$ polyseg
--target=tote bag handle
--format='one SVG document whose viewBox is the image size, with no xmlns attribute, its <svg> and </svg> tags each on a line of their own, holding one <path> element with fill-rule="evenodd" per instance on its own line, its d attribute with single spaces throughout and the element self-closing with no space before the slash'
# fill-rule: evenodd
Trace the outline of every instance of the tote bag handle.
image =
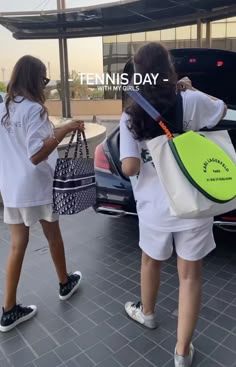
<svg viewBox="0 0 236 367">
<path fill-rule="evenodd" d="M 85 145 L 86 157 L 88 160 L 89 156 L 89 150 L 86 136 L 84 131 L 80 132 L 78 131 L 74 131 L 71 136 L 70 140 L 66 148 L 65 153 L 65 158 L 68 158 L 70 150 L 72 147 L 73 142 L 76 135 L 76 141 L 74 155 L 74 159 L 78 158 L 78 150 L 79 152 L 79 158 L 83 158 L 84 156 L 83 152 L 83 148 L 81 136 L 82 133 L 84 143 Z"/>
</svg>

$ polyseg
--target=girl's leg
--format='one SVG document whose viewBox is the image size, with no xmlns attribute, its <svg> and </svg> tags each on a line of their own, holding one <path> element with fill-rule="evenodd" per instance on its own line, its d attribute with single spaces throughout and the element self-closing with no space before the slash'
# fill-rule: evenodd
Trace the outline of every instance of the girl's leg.
<svg viewBox="0 0 236 367">
<path fill-rule="evenodd" d="M 82 278 L 82 274 L 78 271 L 68 275 L 67 271 L 66 262 L 65 256 L 64 245 L 58 221 L 54 222 L 49 222 L 42 220 L 40 222 L 45 236 L 48 241 L 52 258 L 54 263 L 60 284 L 59 297 L 62 300 L 66 300 L 71 297 L 72 294 L 79 288 L 80 282 Z"/>
<path fill-rule="evenodd" d="M 142 254 L 141 275 L 141 302 L 138 302 L 136 305 L 132 302 L 127 302 L 125 305 L 125 309 L 128 315 L 135 321 L 151 329 L 157 328 L 157 325 L 154 312 L 155 312 L 155 307 L 157 295 L 159 289 L 160 281 L 160 270 L 161 262 L 153 259 L 143 252 Z"/>
<path fill-rule="evenodd" d="M 51 256 L 53 260 L 59 280 L 59 282 L 63 284 L 67 282 L 68 276 L 67 272 L 65 255 L 63 239 L 62 238 L 58 220 L 55 222 L 48 222 L 43 220 L 41 221 L 40 221 L 44 234 L 49 244 Z"/>
<path fill-rule="evenodd" d="M 143 315 L 149 315 L 154 314 L 156 301 L 159 288 L 160 284 L 160 276 L 161 262 L 153 259 L 143 252 L 142 252 L 141 275 L 141 297 L 143 309 Z"/>
<path fill-rule="evenodd" d="M 201 300 L 201 281 L 202 261 L 190 261 L 184 260 L 178 257 L 178 270 L 180 287 L 179 290 L 179 300 L 178 321 L 177 344 L 176 350 L 178 355 L 183 356 L 188 356 L 190 352 L 190 345 L 192 338 L 197 322 L 200 310 Z"/>
<path fill-rule="evenodd" d="M 16 304 L 16 299 L 17 287 L 19 282 L 23 261 L 29 238 L 29 227 L 27 227 L 23 224 L 16 224 L 10 225 L 11 235 L 11 247 L 10 252 L 7 263 L 6 276 L 6 285 L 4 303 L 4 311 L 11 310 Z"/>
</svg>

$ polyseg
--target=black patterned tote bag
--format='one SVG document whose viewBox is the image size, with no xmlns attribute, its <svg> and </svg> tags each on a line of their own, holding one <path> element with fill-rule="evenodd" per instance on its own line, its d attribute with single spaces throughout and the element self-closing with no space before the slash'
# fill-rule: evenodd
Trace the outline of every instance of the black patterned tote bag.
<svg viewBox="0 0 236 367">
<path fill-rule="evenodd" d="M 59 158 L 57 161 L 54 177 L 53 190 L 53 212 L 62 215 L 69 215 L 76 214 L 92 206 L 96 203 L 96 188 L 94 167 L 94 163 L 93 159 L 89 158 L 89 151 L 85 133 L 82 131 L 86 153 L 86 158 L 84 158 L 82 142 L 81 137 L 81 133 L 78 131 L 73 133 L 65 152 L 65 158 Z M 69 152 L 72 146 L 75 135 L 77 138 L 75 146 L 74 157 L 69 159 Z M 79 151 L 79 158 L 78 155 L 78 149 Z"/>
</svg>

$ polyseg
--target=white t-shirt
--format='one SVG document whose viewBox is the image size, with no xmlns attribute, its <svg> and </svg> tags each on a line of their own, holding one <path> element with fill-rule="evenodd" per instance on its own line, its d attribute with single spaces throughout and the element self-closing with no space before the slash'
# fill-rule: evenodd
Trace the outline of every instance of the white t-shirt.
<svg viewBox="0 0 236 367">
<path fill-rule="evenodd" d="M 10 104 L 10 124 L 6 128 L 1 122 L 2 118 L 6 112 L 5 103 L 0 104 L 0 189 L 5 207 L 19 208 L 37 206 L 52 203 L 52 190 L 54 171 L 58 154 L 56 150 L 44 161 L 35 166 L 29 159 L 38 152 L 43 146 L 45 139 L 53 135 L 53 127 L 49 120 L 45 117 L 41 117 L 40 114 L 42 107 L 37 103 L 28 100 L 21 97 L 17 97 L 15 102 Z"/>
<path fill-rule="evenodd" d="M 145 141 L 140 142 L 134 139 L 132 134 L 127 127 L 127 123 L 130 117 L 124 112 L 121 117 L 120 126 L 120 160 L 130 157 L 140 158 L 141 162 L 140 172 L 137 181 L 136 185 L 133 185 L 135 198 L 137 202 L 137 209 L 140 222 L 151 228 L 166 232 L 175 232 L 195 228 L 213 221 L 213 218 L 195 219 L 181 219 L 170 216 L 167 194 L 159 179 L 159 178 L 152 162 L 152 158 Z M 183 126 L 184 130 L 192 130 L 197 131 L 204 127 L 212 128 L 219 122 L 222 117 L 224 109 L 224 102 L 220 100 L 214 101 L 204 94 L 198 91 L 187 90 L 181 93 L 183 101 Z"/>
</svg>

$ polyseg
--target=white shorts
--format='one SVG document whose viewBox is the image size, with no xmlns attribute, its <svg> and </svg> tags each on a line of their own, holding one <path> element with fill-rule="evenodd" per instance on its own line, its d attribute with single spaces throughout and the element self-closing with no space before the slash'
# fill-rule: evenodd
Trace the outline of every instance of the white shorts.
<svg viewBox="0 0 236 367">
<path fill-rule="evenodd" d="M 167 232 L 162 232 L 149 228 L 139 223 L 140 235 L 140 242 L 139 244 L 142 251 L 152 258 L 156 260 L 164 261 L 171 257 L 173 250 L 173 240 L 174 242 L 177 255 L 184 260 L 195 261 L 202 259 L 216 247 L 211 224 L 204 225 L 196 228 L 173 233 Z"/>
<path fill-rule="evenodd" d="M 25 226 L 31 226 L 41 220 L 44 220 L 48 222 L 54 222 L 59 220 L 59 215 L 53 213 L 51 204 L 48 204 L 44 205 L 24 208 L 12 208 L 4 207 L 4 222 L 7 224 L 25 224 Z"/>
</svg>

